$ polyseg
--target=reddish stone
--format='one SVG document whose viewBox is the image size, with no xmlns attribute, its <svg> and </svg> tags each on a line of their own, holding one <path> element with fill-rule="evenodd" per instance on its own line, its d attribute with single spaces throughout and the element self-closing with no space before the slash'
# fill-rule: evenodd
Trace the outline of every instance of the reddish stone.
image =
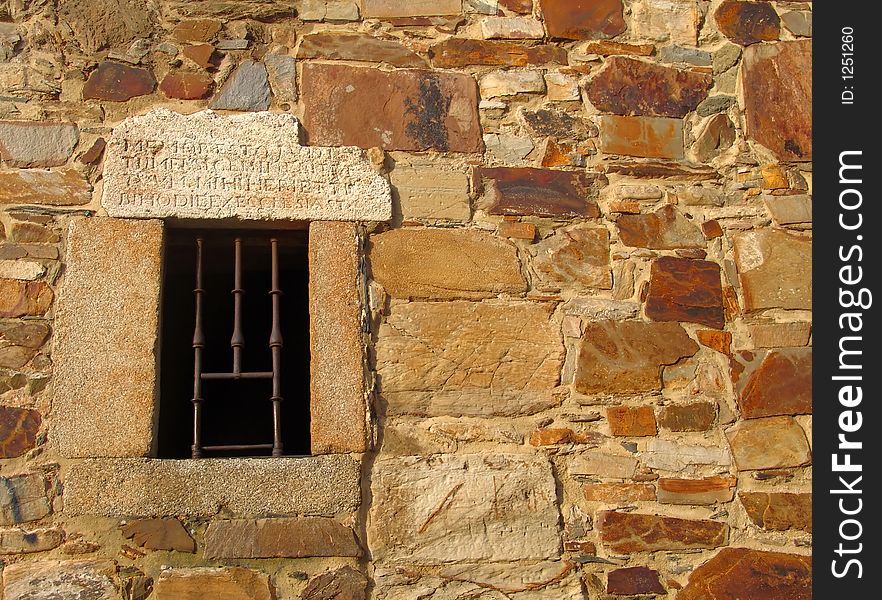
<svg viewBox="0 0 882 600">
<path fill-rule="evenodd" d="M 717 9 L 715 13 L 715 19 L 720 30 L 723 34 L 735 43 L 746 46 L 763 41 L 773 41 L 778 40 L 780 33 L 780 19 L 774 7 L 767 2 L 760 2 L 736 0 L 725 0 Z"/>
<path fill-rule="evenodd" d="M 596 432 L 576 432 L 568 428 L 542 428 L 533 432 L 530 437 L 530 444 L 534 446 L 542 446 L 564 444 L 591 444 L 596 447 L 603 440 L 604 436 Z"/>
<path fill-rule="evenodd" d="M 792 529 L 798 529 L 808 533 L 812 533 L 812 495 L 808 493 L 803 494 L 793 493 L 739 492 L 738 496 L 752 522 L 763 529 L 782 531 Z"/>
<path fill-rule="evenodd" d="M 212 88 L 214 83 L 212 78 L 205 74 L 200 73 L 174 72 L 166 75 L 158 88 L 169 98 L 189 100 L 206 98 Z"/>
<path fill-rule="evenodd" d="M 456 38 L 450 38 L 442 42 L 431 46 L 428 53 L 435 68 L 455 68 L 476 65 L 499 66 L 524 66 L 551 63 L 567 65 L 567 53 L 565 49 L 550 45 L 525 46 L 513 43 Z"/>
<path fill-rule="evenodd" d="M 653 407 L 644 406 L 640 407 L 631 407 L 620 406 L 607 408 L 607 419 L 613 436 L 631 436 L 638 437 L 657 435 L 657 426 Z"/>
<path fill-rule="evenodd" d="M 617 595 L 665 594 L 666 590 L 660 582 L 658 572 L 647 567 L 619 568 L 609 572 L 607 576 L 607 593 Z"/>
<path fill-rule="evenodd" d="M 712 427 L 716 419 L 717 406 L 711 402 L 696 402 L 691 404 L 677 405 L 671 404 L 664 406 L 661 410 L 658 422 L 663 428 L 677 432 L 690 432 L 707 431 Z"/>
<path fill-rule="evenodd" d="M 681 214 L 673 205 L 667 204 L 650 214 L 624 215 L 616 221 L 621 241 L 626 245 L 654 249 L 696 248 L 704 247 L 706 242 L 698 227 Z"/>
<path fill-rule="evenodd" d="M 35 410 L 14 407 L 0 406 L 0 458 L 6 459 L 18 457 L 35 447 L 37 434 L 42 422 L 40 413 Z"/>
<path fill-rule="evenodd" d="M 568 540 L 564 542 L 564 549 L 568 552 L 577 552 L 585 554 L 594 555 L 596 554 L 596 545 L 592 542 L 580 540 Z"/>
<path fill-rule="evenodd" d="M 662 503 L 685 505 L 708 505 L 720 502 L 730 502 L 734 496 L 734 490 L 738 480 L 733 477 L 711 477 L 702 479 L 681 479 L 661 478 L 657 480 L 658 494 L 658 501 Z"/>
<path fill-rule="evenodd" d="M 504 222 L 499 225 L 497 234 L 503 237 L 533 241 L 536 237 L 537 229 L 535 225 L 531 223 L 511 222 Z"/>
<path fill-rule="evenodd" d="M 533 0 L 498 0 L 498 5 L 499 5 L 517 14 L 527 14 L 532 12 L 533 8 Z"/>
<path fill-rule="evenodd" d="M 649 116 L 682 117 L 696 108 L 701 101 L 705 99 L 713 83 L 711 76 L 687 70 L 681 70 L 623 56 L 614 56 L 607 59 L 605 68 L 587 84 L 587 93 L 590 101 L 599 111 L 628 116 Z"/>
<path fill-rule="evenodd" d="M 649 56 L 654 52 L 655 46 L 651 44 L 642 44 L 638 45 L 609 41 L 602 40 L 598 41 L 592 41 L 585 45 L 584 50 L 585 54 L 596 54 L 605 56 L 616 55 L 626 55 Z"/>
<path fill-rule="evenodd" d="M 732 334 L 728 332 L 713 330 L 697 330 L 698 341 L 703 345 L 723 354 L 729 354 L 732 340 Z"/>
<path fill-rule="evenodd" d="M 703 234 L 707 240 L 709 240 L 722 237 L 723 233 L 722 227 L 717 220 L 710 220 L 702 223 L 701 227 Z"/>
<path fill-rule="evenodd" d="M 213 65 L 212 60 L 215 50 L 211 44 L 200 44 L 183 48 L 183 55 L 192 61 L 198 66 L 204 69 L 210 69 Z"/>
<path fill-rule="evenodd" d="M 290 558 L 340 556 L 357 557 L 362 554 L 353 530 L 329 518 L 315 517 L 283 518 L 247 519 L 224 521 L 215 521 L 209 524 L 205 534 L 204 557 L 208 559 L 227 558 Z"/>
<path fill-rule="evenodd" d="M 156 86 L 156 81 L 152 72 L 147 69 L 129 66 L 111 62 L 102 62 L 90 75 L 83 89 L 83 98 L 119 102 L 123 102 L 135 97 L 150 94 Z"/>
<path fill-rule="evenodd" d="M 722 330 L 725 323 L 723 310 L 722 289 L 719 265 L 714 262 L 670 257 L 661 257 L 653 261 L 648 294 L 645 306 L 646 315 L 651 319 L 657 321 L 683 321 L 699 323 Z"/>
<path fill-rule="evenodd" d="M 581 171 L 576 172 L 525 168 L 501 168 L 477 168 L 475 174 L 477 186 L 483 188 L 490 200 L 489 213 L 499 215 L 526 215 L 546 217 L 580 217 L 596 218 L 601 214 L 595 200 L 599 194 L 599 190 L 608 183 L 605 177 L 596 173 Z"/>
<path fill-rule="evenodd" d="M 724 548 L 713 558 L 691 573 L 687 586 L 677 594 L 677 600 L 730 600 L 734 598 L 742 598 L 752 600 L 812 600 L 812 557 L 739 548 Z"/>
<path fill-rule="evenodd" d="M 598 523 L 602 542 L 608 548 L 616 552 L 628 553 L 647 551 L 715 548 L 726 544 L 729 529 L 727 524 L 706 520 L 692 520 L 643 514 L 604 511 L 600 513 Z"/>
<path fill-rule="evenodd" d="M 381 146 L 388 150 L 463 152 L 480 152 L 484 148 L 478 113 L 478 94 L 476 81 L 469 75 L 418 70 L 383 72 L 376 69 L 313 63 L 303 66 L 302 97 L 305 103 L 303 123 L 312 145 L 331 146 L 352 145 L 366 148 Z"/>
<path fill-rule="evenodd" d="M 362 573 L 349 566 L 345 566 L 323 573 L 310 580 L 301 594 L 302 600 L 366 600 L 367 594 L 368 580 Z"/>
<path fill-rule="evenodd" d="M 688 166 L 668 163 L 652 162 L 608 162 L 605 167 L 606 173 L 617 174 L 633 178 L 668 179 L 682 181 L 696 181 L 717 180 L 721 177 L 715 169 L 705 166 Z M 604 128 L 609 121 L 616 121 L 620 123 L 619 127 L 624 127 L 624 124 L 631 122 L 669 122 L 680 123 L 680 120 L 628 117 L 604 117 Z M 679 156 L 682 157 L 682 124 L 679 129 L 680 142 Z M 624 132 L 622 131 L 616 135 L 624 136 Z"/>
<path fill-rule="evenodd" d="M 554 140 L 550 138 L 546 141 L 545 149 L 542 160 L 542 167 L 548 168 L 552 167 L 569 166 L 578 166 L 582 161 L 581 156 L 575 151 L 571 145 L 558 143 Z"/>
<path fill-rule="evenodd" d="M 404 46 L 395 39 L 385 39 L 362 33 L 344 33 L 320 32 L 304 36 L 297 52 L 297 59 L 350 60 L 368 62 L 380 62 L 399 67 L 427 67 L 426 61 L 417 54 Z"/>
<path fill-rule="evenodd" d="M 102 157 L 106 146 L 106 141 L 102 136 L 95 140 L 92 146 L 78 157 L 77 160 L 83 164 L 94 165 L 98 163 Z"/>
<path fill-rule="evenodd" d="M 737 400 L 744 418 L 753 418 L 782 415 L 812 414 L 812 348 L 791 348 L 770 352 L 755 370 L 747 370 L 742 376 L 742 382 L 746 378 Z"/>
<path fill-rule="evenodd" d="M 10 279 L 0 279 L 0 318 L 15 318 L 25 316 L 40 316 L 45 314 L 52 302 L 54 295 L 50 287 L 44 282 L 33 282 Z"/>
<path fill-rule="evenodd" d="M 583 492 L 584 496 L 587 501 L 592 501 L 616 503 L 644 501 L 654 501 L 656 498 L 655 487 L 649 484 L 631 483 L 592 483 L 583 485 Z"/>
<path fill-rule="evenodd" d="M 610 38 L 623 33 L 626 29 L 623 14 L 622 0 L 539 0 L 539 5 L 549 37 L 560 39 L 580 40 Z"/>
<path fill-rule="evenodd" d="M 612 285 L 609 251 L 609 233 L 606 228 L 587 225 L 578 225 L 565 231 L 561 230 L 537 244 L 533 266 L 537 274 L 543 279 L 569 286 L 578 286 L 611 289 Z"/>
<path fill-rule="evenodd" d="M 198 19 L 179 23 L 174 29 L 172 34 L 178 41 L 185 42 L 206 42 L 211 40 L 221 29 L 221 22 L 211 19 Z"/>
<path fill-rule="evenodd" d="M 684 158 L 683 121 L 678 119 L 650 117 L 604 116 L 602 120 L 601 137 L 601 148 L 604 153 L 650 158 L 661 158 L 678 160 Z M 651 166 L 631 165 L 623 169 L 646 173 L 638 176 L 651 177 L 653 170 Z M 663 172 L 680 171 L 677 167 L 663 167 L 655 171 Z M 607 166 L 608 172 L 613 172 L 613 167 Z"/>
<path fill-rule="evenodd" d="M 812 47 L 811 39 L 750 46 L 744 53 L 742 71 L 747 131 L 747 136 L 768 148 L 781 160 L 810 161 L 812 157 L 812 127 L 811 118 L 812 96 Z"/>
<path fill-rule="evenodd" d="M 128 539 L 132 539 L 137 545 L 156 550 L 172 550 L 190 553 L 194 553 L 196 547 L 195 542 L 179 520 L 172 518 L 158 518 L 154 519 L 140 519 L 131 522 L 122 527 L 122 536 Z"/>
</svg>

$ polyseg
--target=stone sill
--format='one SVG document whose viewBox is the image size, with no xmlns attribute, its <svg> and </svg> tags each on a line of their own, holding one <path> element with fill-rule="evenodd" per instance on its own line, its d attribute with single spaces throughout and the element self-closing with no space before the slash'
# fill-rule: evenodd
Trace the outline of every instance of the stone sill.
<svg viewBox="0 0 882 600">
<path fill-rule="evenodd" d="M 227 517 L 255 517 L 301 515 L 332 516 L 357 510 L 360 503 L 360 462 L 348 454 L 294 458 L 238 458 L 183 460 L 171 460 L 136 458 L 108 458 L 86 459 L 73 463 L 64 475 L 64 514 L 72 516 L 89 515 L 111 517 L 211 516 L 223 511 Z"/>
</svg>

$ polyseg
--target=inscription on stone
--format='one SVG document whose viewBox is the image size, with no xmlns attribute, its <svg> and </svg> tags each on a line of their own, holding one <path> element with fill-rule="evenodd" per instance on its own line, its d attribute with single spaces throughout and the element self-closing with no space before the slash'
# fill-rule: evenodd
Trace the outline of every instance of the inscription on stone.
<svg viewBox="0 0 882 600">
<path fill-rule="evenodd" d="M 294 116 L 264 112 L 226 117 L 208 110 L 187 116 L 159 108 L 145 115 L 127 119 L 114 129 L 107 152 L 102 203 L 109 215 L 117 217 L 155 217 L 378 221 L 391 219 L 391 196 L 389 182 L 376 172 L 362 149 L 351 147 L 324 148 L 299 145 L 299 125 Z"/>
</svg>

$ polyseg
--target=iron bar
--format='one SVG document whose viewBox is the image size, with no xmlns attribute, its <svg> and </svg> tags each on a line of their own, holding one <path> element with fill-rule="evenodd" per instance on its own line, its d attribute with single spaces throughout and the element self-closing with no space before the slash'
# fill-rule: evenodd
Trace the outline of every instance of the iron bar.
<svg viewBox="0 0 882 600">
<path fill-rule="evenodd" d="M 233 352 L 233 373 L 237 374 L 241 372 L 241 356 L 245 341 L 242 329 L 242 296 L 244 292 L 242 288 L 241 245 L 241 238 L 236 236 L 234 244 L 235 251 L 234 266 L 234 288 L 232 291 L 234 298 L 234 316 L 233 331 L 230 344 Z"/>
<path fill-rule="evenodd" d="M 204 380 L 229 380 L 252 379 L 272 379 L 274 373 L 270 372 L 252 372 L 226 373 L 220 372 L 218 373 L 202 373 L 200 377 Z"/>
<path fill-rule="evenodd" d="M 278 242 L 277 238 L 271 238 L 271 267 L 272 271 L 270 296 L 272 300 L 272 327 L 269 341 L 272 357 L 272 388 L 273 420 L 273 440 L 272 457 L 282 456 L 283 450 L 281 428 L 281 384 L 280 380 L 281 372 L 281 351 L 283 344 L 280 321 L 280 297 L 282 293 L 279 286 Z"/>
<path fill-rule="evenodd" d="M 202 450 L 209 451 L 228 451 L 237 450 L 260 449 L 269 449 L 273 448 L 273 444 L 242 444 L 240 445 L 222 445 L 204 446 Z"/>
<path fill-rule="evenodd" d="M 196 239 L 196 286 L 194 290 L 195 302 L 195 325 L 192 345 L 194 350 L 194 388 L 192 401 L 194 409 L 193 434 L 193 443 L 191 449 L 191 458 L 198 458 L 202 457 L 201 436 L 202 414 L 202 356 L 205 345 L 205 337 L 203 327 L 203 268 L 202 264 L 203 246 L 203 238 Z"/>
</svg>

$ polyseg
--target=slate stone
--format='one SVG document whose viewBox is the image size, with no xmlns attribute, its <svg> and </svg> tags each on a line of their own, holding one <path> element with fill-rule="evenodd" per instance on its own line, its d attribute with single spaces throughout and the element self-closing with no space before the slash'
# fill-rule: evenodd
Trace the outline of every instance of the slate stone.
<svg viewBox="0 0 882 600">
<path fill-rule="evenodd" d="M 712 57 L 711 53 L 695 48 L 679 46 L 665 46 L 659 49 L 658 54 L 659 59 L 663 62 L 674 63 L 686 63 L 698 66 L 710 66 L 712 63 Z"/>
<path fill-rule="evenodd" d="M 63 123 L 23 121 L 0 121 L 0 157 L 6 165 L 13 167 L 49 167 L 63 165 L 70 158 L 79 139 L 79 131 L 75 123 Z"/>
<path fill-rule="evenodd" d="M 38 520 L 50 514 L 51 506 L 47 493 L 47 487 L 43 475 L 34 473 L 4 477 L 0 477 L 0 525 L 7 526 Z"/>
<path fill-rule="evenodd" d="M 97 68 L 90 74 L 83 89 L 83 98 L 119 102 L 124 102 L 135 97 L 150 94 L 156 88 L 156 81 L 152 72 L 148 69 L 123 65 L 119 63 L 105 61 L 99 64 Z"/>
<path fill-rule="evenodd" d="M 615 595 L 665 594 L 667 592 L 660 581 L 658 572 L 647 567 L 628 567 L 612 570 L 607 575 L 607 593 Z"/>
<path fill-rule="evenodd" d="M 719 265 L 711 261 L 670 257 L 660 257 L 653 262 L 651 269 L 650 283 L 645 305 L 646 316 L 655 321 L 684 321 L 704 324 L 721 330 L 725 324 L 722 296 L 722 289 Z"/>
<path fill-rule="evenodd" d="M 0 406 L 0 458 L 15 458 L 35 447 L 37 434 L 42 422 L 41 415 L 37 410 L 5 406 Z"/>
<path fill-rule="evenodd" d="M 210 76 L 200 73 L 178 72 L 171 72 L 165 76 L 159 86 L 160 91 L 169 98 L 189 100 L 200 99 L 205 98 L 210 92 L 214 84 L 213 80 Z"/>
<path fill-rule="evenodd" d="M 489 214 L 552 217 L 580 217 L 597 218 L 600 214 L 596 200 L 600 190 L 609 183 L 604 175 L 586 171 L 564 171 L 527 168 L 480 168 L 475 171 L 476 184 L 482 188 L 488 201 Z"/>
<path fill-rule="evenodd" d="M 746 419 L 782 415 L 812 414 L 812 348 L 789 348 L 769 352 L 757 368 L 745 370 L 741 375 L 738 387 L 738 404 L 742 414 Z"/>
<path fill-rule="evenodd" d="M 380 62 L 399 67 L 427 67 L 427 61 L 395 39 L 385 39 L 362 33 L 343 33 L 319 32 L 304 36 L 297 51 L 297 59 L 347 60 L 369 62 Z"/>
<path fill-rule="evenodd" d="M 726 548 L 721 550 L 710 560 L 693 571 L 685 588 L 678 593 L 677 600 L 729 600 L 733 598 L 748 598 L 752 600 L 812 600 L 812 557 L 807 556 L 739 548 Z"/>
<path fill-rule="evenodd" d="M 485 39 L 533 39 L 538 40 L 544 38 L 545 32 L 542 23 L 536 19 L 529 17 L 491 16 L 481 20 L 481 25 L 482 37 Z"/>
<path fill-rule="evenodd" d="M 515 43 L 458 38 L 450 38 L 442 42 L 430 46 L 429 53 L 433 66 L 437 68 L 455 68 L 475 65 L 520 67 L 553 63 L 563 65 L 567 65 L 567 53 L 565 49 L 551 45 L 523 46 Z"/>
<path fill-rule="evenodd" d="M 29 530 L 18 528 L 12 529 L 0 530 L 0 554 L 27 554 L 51 550 L 61 545 L 65 537 L 65 532 L 59 528 L 44 528 Z"/>
<path fill-rule="evenodd" d="M 803 37 L 812 37 L 812 11 L 790 11 L 781 15 L 781 19 L 787 29 L 796 36 Z"/>
<path fill-rule="evenodd" d="M 687 165 L 653 161 L 637 162 L 629 162 L 609 161 L 606 165 L 606 174 L 616 174 L 636 178 L 661 179 L 695 182 L 719 180 L 720 174 L 711 167 L 696 165 Z M 610 136 L 614 139 L 616 135 L 623 139 L 626 135 L 640 134 L 640 127 L 632 128 L 631 123 L 643 121 L 671 122 L 679 126 L 679 153 L 682 158 L 682 121 L 675 119 L 665 119 L 630 117 L 618 117 L 608 116 L 603 118 L 604 127 L 608 126 L 611 122 L 618 122 L 619 130 Z M 637 140 L 628 139 L 624 140 L 638 147 L 643 147 Z M 719 194 L 704 192 L 701 197 L 719 197 Z M 604 142 L 604 135 L 602 130 L 601 142 L 611 144 L 609 141 Z M 721 199 L 716 205 L 722 206 Z M 676 131 L 673 127 L 664 128 Z"/>
<path fill-rule="evenodd" d="M 702 117 L 707 117 L 713 114 L 726 111 L 730 107 L 735 104 L 735 96 L 716 95 L 718 96 L 710 96 L 704 100 L 697 106 L 696 111 L 697 114 Z"/>
<path fill-rule="evenodd" d="M 624 32 L 626 28 L 624 20 L 622 0 L 539 0 L 539 8 L 545 20 L 545 25 L 549 36 L 556 39 L 578 40 L 612 38 Z"/>
<path fill-rule="evenodd" d="M 540 71 L 526 70 L 498 70 L 486 74 L 480 78 L 479 84 L 481 97 L 485 99 L 506 96 L 514 96 L 520 94 L 544 94 L 546 90 L 544 77 Z"/>
<path fill-rule="evenodd" d="M 301 594 L 302 600 L 366 600 L 368 580 L 362 573 L 349 566 L 344 566 L 331 571 L 327 571 L 311 579 Z"/>
<path fill-rule="evenodd" d="M 652 501 L 656 500 L 655 487 L 649 484 L 629 483 L 589 483 L 582 486 L 583 495 L 585 499 L 590 502 L 607 502 L 620 503 L 629 502 Z"/>
<path fill-rule="evenodd" d="M 204 69 L 208 69 L 214 66 L 212 59 L 215 54 L 215 48 L 210 44 L 198 44 L 185 47 L 183 50 L 183 55 L 198 66 Z"/>
<path fill-rule="evenodd" d="M 754 492 L 743 491 L 738 493 L 739 499 L 752 522 L 756 525 L 766 530 L 781 531 L 796 529 L 812 533 L 812 494 L 808 493 Z"/>
<path fill-rule="evenodd" d="M 459 15 L 462 11 L 462 0 L 361 0 L 362 17 L 369 18 L 388 18 L 445 15 Z"/>
<path fill-rule="evenodd" d="M 98 137 L 90 148 L 77 157 L 78 161 L 84 164 L 93 165 L 98 164 L 103 156 L 106 145 L 106 140 L 102 137 Z"/>
<path fill-rule="evenodd" d="M 173 550 L 181 552 L 194 553 L 196 546 L 193 539 L 178 519 L 172 518 L 156 518 L 135 520 L 125 525 L 121 531 L 124 538 L 133 539 L 135 544 L 152 550 Z"/>
<path fill-rule="evenodd" d="M 618 218 L 616 223 L 621 241 L 624 245 L 654 249 L 701 248 L 706 247 L 706 242 L 699 228 L 679 212 L 673 205 L 668 204 L 649 214 L 623 215 Z"/>
<path fill-rule="evenodd" d="M 627 553 L 650 551 L 718 548 L 727 543 L 729 528 L 726 524 L 708 520 L 692 520 L 643 514 L 603 511 L 598 518 L 598 527 L 603 545 L 616 552 Z"/>
<path fill-rule="evenodd" d="M 582 141 L 586 138 L 599 136 L 599 130 L 595 124 L 566 112 L 547 109 L 540 109 L 536 110 L 520 110 L 520 115 L 528 129 L 535 135 L 539 137 L 553 137 L 559 139 L 577 139 Z"/>
<path fill-rule="evenodd" d="M 683 121 L 679 119 L 652 117 L 636 117 L 607 115 L 602 117 L 600 142 L 602 151 L 607 154 L 678 160 L 684 158 Z M 639 177 L 678 175 L 684 171 L 681 167 L 666 165 L 654 165 L 642 163 L 621 165 L 618 171 L 624 174 L 634 174 Z M 608 165 L 606 170 L 613 173 L 616 166 Z"/>
<path fill-rule="evenodd" d="M 624 406 L 607 408 L 606 414 L 612 436 L 625 436 L 640 437 L 657 435 L 657 425 L 654 410 L 651 406 L 630 407 Z"/>
<path fill-rule="evenodd" d="M 715 19 L 720 30 L 723 34 L 735 43 L 745 46 L 764 41 L 773 41 L 778 40 L 780 33 L 780 19 L 774 7 L 769 2 L 762 2 L 735 0 L 725 0 L 717 9 L 715 13 Z"/>
<path fill-rule="evenodd" d="M 213 19 L 196 19 L 179 22 L 172 32 L 173 37 L 180 42 L 207 42 L 213 39 L 216 34 L 220 31 L 222 25 L 220 21 Z"/>
<path fill-rule="evenodd" d="M 582 47 L 585 54 L 595 54 L 603 56 L 620 55 L 647 56 L 651 56 L 655 51 L 655 45 L 651 44 L 633 44 L 604 40 L 590 41 Z"/>
<path fill-rule="evenodd" d="M 270 105 L 270 90 L 267 71 L 265 66 L 252 60 L 245 60 L 232 73 L 211 102 L 209 108 L 217 110 L 259 111 L 267 110 Z"/>
</svg>

